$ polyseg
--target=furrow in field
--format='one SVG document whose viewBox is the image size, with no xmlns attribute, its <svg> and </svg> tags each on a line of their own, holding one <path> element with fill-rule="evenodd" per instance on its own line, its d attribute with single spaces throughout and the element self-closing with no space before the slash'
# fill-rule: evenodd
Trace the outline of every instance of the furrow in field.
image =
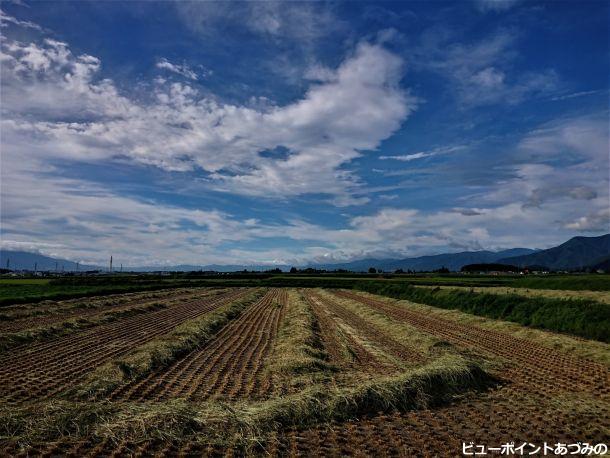
<svg viewBox="0 0 610 458">
<path fill-rule="evenodd" d="M 78 334 L 55 339 L 47 343 L 28 347 L 13 352 L 0 358 L 0 394 L 8 403 L 29 399 L 48 397 L 73 385 L 79 381 L 93 368 L 112 358 L 126 353 L 131 349 L 168 332 L 176 326 L 188 320 L 209 312 L 245 294 L 243 289 L 211 298 L 195 299 L 167 309 L 136 316 L 94 328 Z"/>
<path fill-rule="evenodd" d="M 267 384 L 262 378 L 262 366 L 264 359 L 269 353 L 284 311 L 287 296 L 284 291 L 272 290 L 221 330 L 213 339 L 167 368 L 154 372 L 144 379 L 121 388 L 111 395 L 111 399 L 141 400 L 146 399 L 160 400 L 172 397 L 183 397 L 200 400 L 215 396 L 234 398 L 242 396 L 255 396 L 263 394 L 263 390 L 268 389 Z"/>
<path fill-rule="evenodd" d="M 38 316 L 38 317 L 57 314 L 69 313 L 74 310 L 82 310 L 111 306 L 118 301 L 124 303 L 128 301 L 145 300 L 161 300 L 165 297 L 178 293 L 187 292 L 196 292 L 191 288 L 174 288 L 152 291 L 134 292 L 95 296 L 84 297 L 55 301 L 49 300 L 40 302 L 5 306 L 0 309 L 0 315 L 6 322 Z"/>
<path fill-rule="evenodd" d="M 375 299 L 368 296 L 346 291 L 335 291 L 336 295 L 357 301 L 382 311 L 392 318 L 403 321 L 424 331 L 462 347 L 474 349 L 502 357 L 518 365 L 521 374 L 513 382 L 524 386 L 528 390 L 536 389 L 544 393 L 554 393 L 558 390 L 590 392 L 605 398 L 610 397 L 610 370 L 604 365 L 558 352 L 528 340 L 517 338 L 502 332 L 484 329 L 473 325 L 468 326 L 449 320 L 409 310 L 405 307 L 393 302 Z"/>
<path fill-rule="evenodd" d="M 175 293 L 168 292 L 159 297 L 151 298 L 140 298 L 128 300 L 123 302 L 119 305 L 104 305 L 82 308 L 74 308 L 58 313 L 39 315 L 16 319 L 11 321 L 0 322 L 0 333 L 7 333 L 20 331 L 35 328 L 39 328 L 75 319 L 81 319 L 103 314 L 129 310 L 134 308 L 152 304 L 162 301 L 169 301 L 173 302 L 177 300 L 190 298 L 196 296 L 206 296 L 216 291 L 210 290 L 211 291 L 199 292 L 190 291 Z"/>
</svg>

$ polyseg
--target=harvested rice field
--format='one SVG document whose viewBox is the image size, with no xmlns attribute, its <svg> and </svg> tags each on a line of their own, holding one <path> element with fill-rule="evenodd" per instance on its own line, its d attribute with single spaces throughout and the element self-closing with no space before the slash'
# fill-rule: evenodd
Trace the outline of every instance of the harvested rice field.
<svg viewBox="0 0 610 458">
<path fill-rule="evenodd" d="M 541 330 L 352 290 L 309 288 L 242 288 L 187 288 L 4 307 L 0 313 L 0 454 L 7 456 L 70 456 L 74 457 L 167 456 L 464 456 L 465 447 L 484 446 L 499 457 L 501 444 L 610 444 L 610 347 L 604 343 Z"/>
</svg>

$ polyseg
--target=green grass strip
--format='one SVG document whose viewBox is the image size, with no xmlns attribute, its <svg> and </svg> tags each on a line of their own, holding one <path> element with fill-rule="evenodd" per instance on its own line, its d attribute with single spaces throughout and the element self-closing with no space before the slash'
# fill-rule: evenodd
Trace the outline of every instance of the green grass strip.
<svg viewBox="0 0 610 458">
<path fill-rule="evenodd" d="M 446 309 L 456 309 L 472 314 L 514 322 L 531 327 L 570 334 L 607 343 L 610 342 L 610 306 L 596 301 L 583 299 L 555 299 L 539 297 L 526 297 L 512 294 L 500 295 L 467 291 L 416 288 L 407 284 L 362 282 L 353 285 L 355 289 L 399 299 L 425 304 Z"/>
</svg>

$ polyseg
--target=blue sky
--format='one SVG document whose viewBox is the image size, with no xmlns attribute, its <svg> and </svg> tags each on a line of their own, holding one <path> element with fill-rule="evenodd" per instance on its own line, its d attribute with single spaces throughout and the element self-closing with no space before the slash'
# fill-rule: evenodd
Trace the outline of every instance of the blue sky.
<svg viewBox="0 0 610 458">
<path fill-rule="evenodd" d="M 1 120 L 2 174 L 1 239 L 3 248 L 30 250 L 89 263 L 104 262 L 110 254 L 125 265 L 238 263 L 277 264 L 342 261 L 372 256 L 403 257 L 452 251 L 552 246 L 576 235 L 597 235 L 610 232 L 608 135 L 609 11 L 608 2 L 476 0 L 452 2 L 37 2 L 2 2 L 2 103 Z"/>
</svg>

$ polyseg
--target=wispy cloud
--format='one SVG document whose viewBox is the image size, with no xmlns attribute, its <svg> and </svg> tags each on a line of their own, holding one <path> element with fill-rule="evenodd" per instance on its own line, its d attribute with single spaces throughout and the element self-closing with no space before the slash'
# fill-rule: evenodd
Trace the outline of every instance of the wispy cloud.
<svg viewBox="0 0 610 458">
<path fill-rule="evenodd" d="M 458 151 L 465 149 L 467 147 L 462 145 L 457 146 L 441 147 L 430 151 L 424 152 L 419 152 L 410 154 L 402 155 L 393 155 L 389 156 L 383 155 L 378 158 L 384 160 L 396 160 L 404 162 L 409 162 L 415 160 L 439 155 L 452 153 Z"/>
<path fill-rule="evenodd" d="M 194 80 L 198 80 L 198 74 L 193 70 L 186 64 L 174 64 L 170 62 L 165 58 L 161 58 L 156 62 L 156 67 L 162 69 L 181 75 L 189 79 Z"/>
<path fill-rule="evenodd" d="M 45 31 L 42 27 L 37 24 L 33 23 L 34 22 L 20 20 L 12 16 L 8 15 L 1 10 L 0 11 L 0 27 L 6 27 L 10 24 L 20 27 L 33 29 L 39 31 Z"/>
<path fill-rule="evenodd" d="M 562 95 L 553 97 L 552 96 L 551 100 L 556 101 L 560 101 L 570 99 L 587 96 L 597 94 L 604 92 L 608 92 L 605 90 L 592 90 L 588 91 L 581 91 Z"/>
<path fill-rule="evenodd" d="M 184 23 L 193 30 L 206 35 L 214 32 L 220 27 L 225 27 L 229 24 L 245 28 L 251 32 L 273 39 L 315 40 L 323 37 L 342 26 L 342 22 L 334 15 L 332 5 L 324 2 L 286 2 L 282 1 L 244 2 L 228 1 L 226 2 L 174 2 L 177 10 Z"/>
<path fill-rule="evenodd" d="M 559 87 L 559 77 L 553 69 L 538 71 L 516 71 L 511 64 L 519 55 L 516 45 L 519 37 L 515 30 L 502 29 L 476 42 L 463 43 L 456 41 L 451 33 L 444 30 L 425 34 L 421 46 L 415 49 L 413 59 L 415 64 L 422 68 L 434 71 L 451 81 L 450 91 L 454 93 L 464 108 L 501 103 L 512 105 L 517 104 L 526 99 L 543 94 L 550 94 Z"/>
<path fill-rule="evenodd" d="M 515 6 L 520 0 L 475 0 L 475 4 L 481 11 L 486 12 L 492 11 L 495 12 L 505 11 Z"/>
<path fill-rule="evenodd" d="M 409 154 L 405 155 L 385 156 L 380 156 L 379 159 L 384 160 L 395 160 L 407 162 L 418 159 L 429 157 L 434 155 L 433 153 L 419 152 L 417 153 Z"/>
</svg>

